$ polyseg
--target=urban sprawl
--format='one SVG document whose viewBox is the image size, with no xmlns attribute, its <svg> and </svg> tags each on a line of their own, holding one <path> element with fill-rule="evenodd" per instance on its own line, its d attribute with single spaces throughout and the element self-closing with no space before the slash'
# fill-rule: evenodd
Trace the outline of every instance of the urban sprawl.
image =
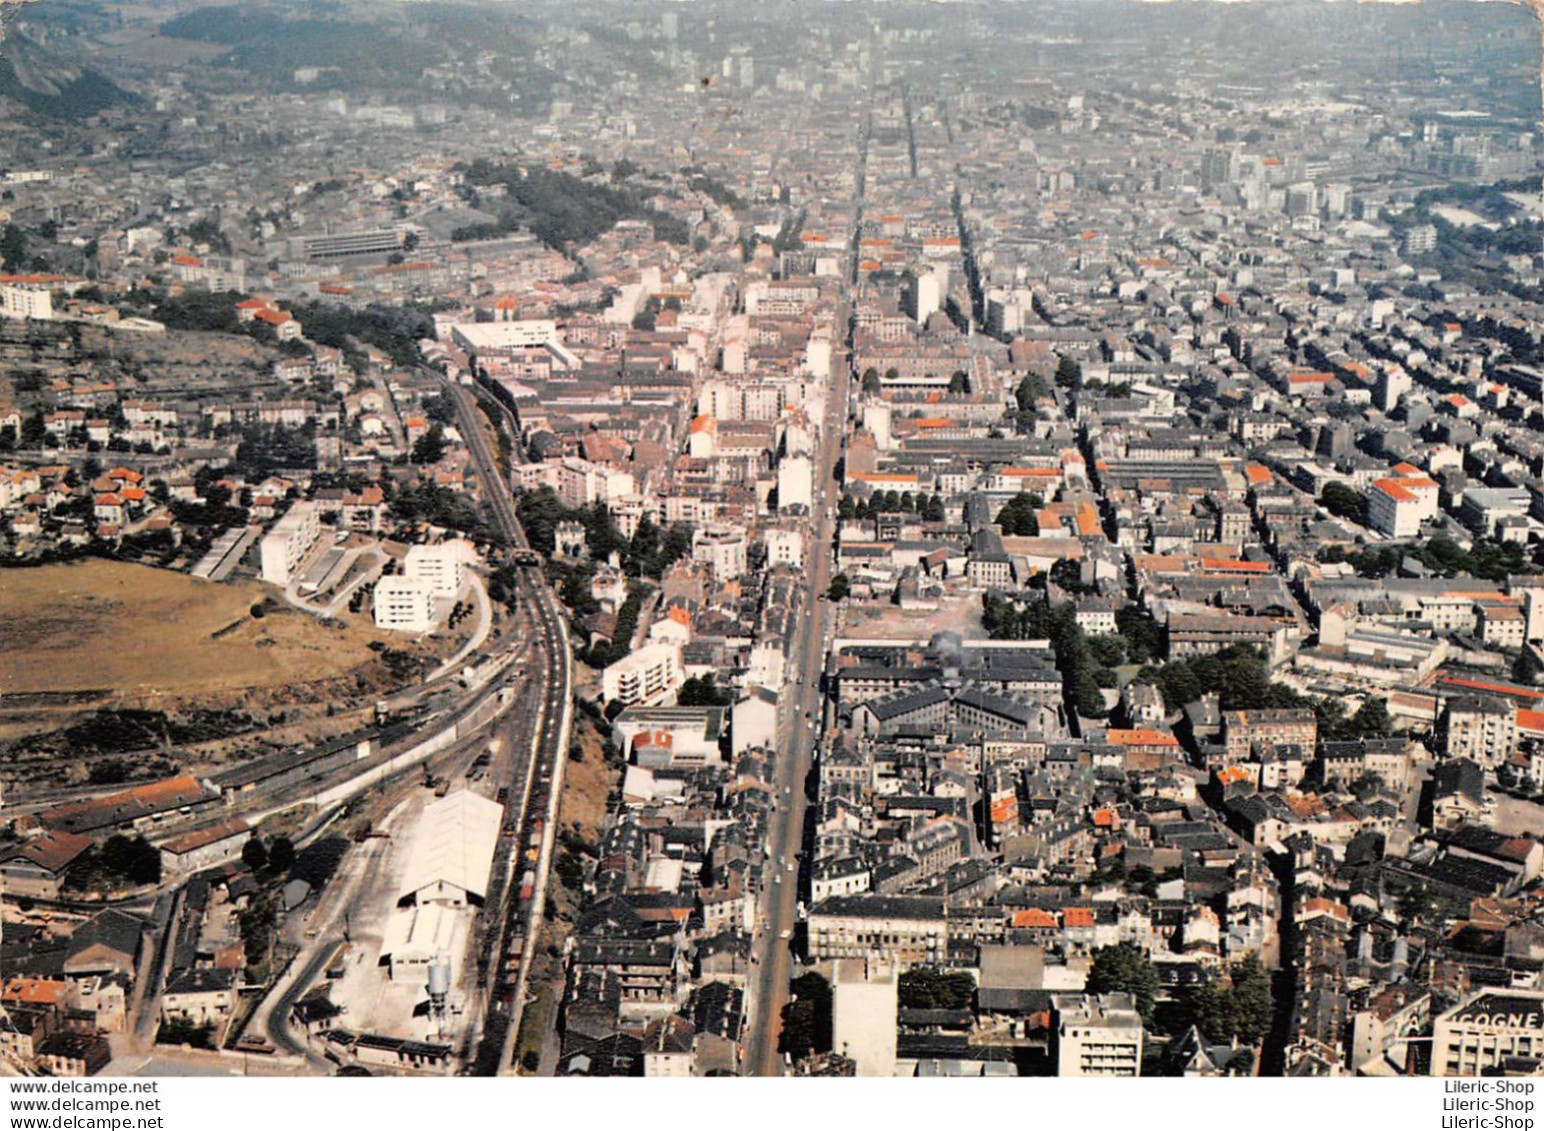
<svg viewBox="0 0 1544 1131">
<path fill-rule="evenodd" d="M 25 1075 L 1541 1076 L 1544 1070 L 1544 217 L 1539 200 L 1539 25 L 1517 5 L 986 3 L 452 5 L 0 5 L 0 785 L 0 1064 Z"/>
</svg>

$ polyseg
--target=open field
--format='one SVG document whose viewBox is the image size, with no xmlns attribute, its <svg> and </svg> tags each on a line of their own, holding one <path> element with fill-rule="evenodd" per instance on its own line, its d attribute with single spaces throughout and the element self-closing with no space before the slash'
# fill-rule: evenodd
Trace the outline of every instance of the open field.
<svg viewBox="0 0 1544 1131">
<path fill-rule="evenodd" d="M 132 695 L 175 695 L 267 687 L 331 677 L 372 660 L 369 642 L 387 639 L 362 617 L 348 617 L 347 628 L 330 627 L 302 613 L 274 607 L 259 619 L 250 612 L 267 594 L 257 583 L 215 585 L 169 571 L 125 563 L 93 561 L 5 571 L 0 577 L 0 638 L 7 642 L 0 654 L 0 686 L 7 695 L 85 690 Z"/>
</svg>

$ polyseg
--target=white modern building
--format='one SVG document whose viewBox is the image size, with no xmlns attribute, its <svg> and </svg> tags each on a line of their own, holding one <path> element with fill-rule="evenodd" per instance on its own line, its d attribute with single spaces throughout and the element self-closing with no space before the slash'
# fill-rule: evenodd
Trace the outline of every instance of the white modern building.
<svg viewBox="0 0 1544 1131">
<path fill-rule="evenodd" d="M 381 578 L 374 590 L 374 619 L 376 627 L 391 631 L 422 633 L 432 631 L 436 623 L 434 612 L 435 591 L 432 583 L 426 580 L 401 576 Z"/>
<path fill-rule="evenodd" d="M 436 596 L 454 597 L 460 592 L 465 578 L 465 567 L 475 560 L 475 549 L 464 539 L 452 539 L 433 546 L 417 545 L 411 546 L 403 559 L 403 577 L 426 582 Z"/>
<path fill-rule="evenodd" d="M 1419 534 L 1421 522 L 1438 517 L 1439 491 L 1436 482 L 1421 475 L 1375 480 L 1368 491 L 1368 527 L 1390 538 L 1409 538 Z"/>
<path fill-rule="evenodd" d="M 320 512 L 317 503 L 301 501 L 293 504 L 290 509 L 263 537 L 260 544 L 262 578 L 265 582 L 285 587 L 292 581 L 321 536 Z"/>
<path fill-rule="evenodd" d="M 1051 997 L 1052 1015 L 1051 1030 L 1058 1077 L 1136 1077 L 1140 1075 L 1143 1041 L 1143 1022 L 1131 994 L 1113 993 L 1104 995 L 1056 994 Z"/>
<path fill-rule="evenodd" d="M 627 705 L 657 701 L 679 686 L 684 680 L 681 662 L 681 649 L 678 644 L 660 642 L 647 644 L 604 669 L 602 676 L 603 697 L 609 702 L 614 701 Z"/>
</svg>

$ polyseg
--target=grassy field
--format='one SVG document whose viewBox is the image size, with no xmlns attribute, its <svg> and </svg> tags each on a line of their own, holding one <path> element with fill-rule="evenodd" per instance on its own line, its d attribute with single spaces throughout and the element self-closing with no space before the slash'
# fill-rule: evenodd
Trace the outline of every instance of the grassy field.
<svg viewBox="0 0 1544 1131">
<path fill-rule="evenodd" d="M 373 658 L 367 644 L 386 637 L 361 618 L 350 618 L 346 630 L 327 626 L 308 615 L 279 607 L 256 619 L 250 612 L 268 593 L 256 583 L 210 584 L 179 573 L 126 563 L 95 560 L 0 572 L 0 638 L 7 642 L 0 654 L 0 687 L 10 694 L 91 690 L 134 695 L 181 695 L 275 686 L 324 678 L 345 672 Z"/>
</svg>

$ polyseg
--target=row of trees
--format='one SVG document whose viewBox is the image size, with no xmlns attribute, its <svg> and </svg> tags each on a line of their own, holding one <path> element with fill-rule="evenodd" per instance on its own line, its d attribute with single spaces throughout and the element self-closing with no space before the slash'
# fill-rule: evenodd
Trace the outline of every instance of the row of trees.
<svg viewBox="0 0 1544 1131">
<path fill-rule="evenodd" d="M 924 521 L 941 522 L 946 520 L 946 510 L 942 495 L 887 490 L 874 492 L 869 499 L 856 499 L 844 493 L 838 504 L 838 516 L 844 521 L 855 519 L 870 519 L 882 514 L 913 514 Z"/>
<path fill-rule="evenodd" d="M 1081 716 L 1094 719 L 1106 717 L 1109 713 L 1101 689 L 1117 687 L 1118 680 L 1115 672 L 1099 662 L 1085 632 L 1076 622 L 1074 607 L 1069 603 L 1053 606 L 1044 600 L 1033 600 L 1025 604 L 1017 604 L 996 593 L 987 593 L 983 599 L 983 624 L 992 639 L 1024 640 L 1047 639 L 1051 641 L 1063 680 L 1064 694 Z"/>
<path fill-rule="evenodd" d="M 598 641 L 581 656 L 591 666 L 598 669 L 604 668 L 626 657 L 631 650 L 632 638 L 636 631 L 640 612 L 644 601 L 652 591 L 652 587 L 642 582 L 631 582 L 628 587 L 627 597 L 618 612 L 612 641 Z"/>
<path fill-rule="evenodd" d="M 1523 547 L 1515 543 L 1478 540 L 1468 551 L 1447 537 L 1437 536 L 1425 542 L 1406 545 L 1373 547 L 1351 552 L 1339 546 L 1326 547 L 1320 554 L 1320 560 L 1329 563 L 1345 562 L 1350 564 L 1361 577 L 1380 578 L 1394 574 L 1406 558 L 1420 563 L 1428 569 L 1447 575 L 1466 574 L 1488 580 L 1502 580 L 1512 575 L 1538 573 L 1538 566 L 1526 557 Z"/>
<path fill-rule="evenodd" d="M 829 983 L 820 974 L 810 972 L 791 981 L 792 1000 L 783 1008 L 779 1050 L 797 1058 L 816 1053 L 830 1052 L 832 1045 L 832 991 Z"/>
</svg>

